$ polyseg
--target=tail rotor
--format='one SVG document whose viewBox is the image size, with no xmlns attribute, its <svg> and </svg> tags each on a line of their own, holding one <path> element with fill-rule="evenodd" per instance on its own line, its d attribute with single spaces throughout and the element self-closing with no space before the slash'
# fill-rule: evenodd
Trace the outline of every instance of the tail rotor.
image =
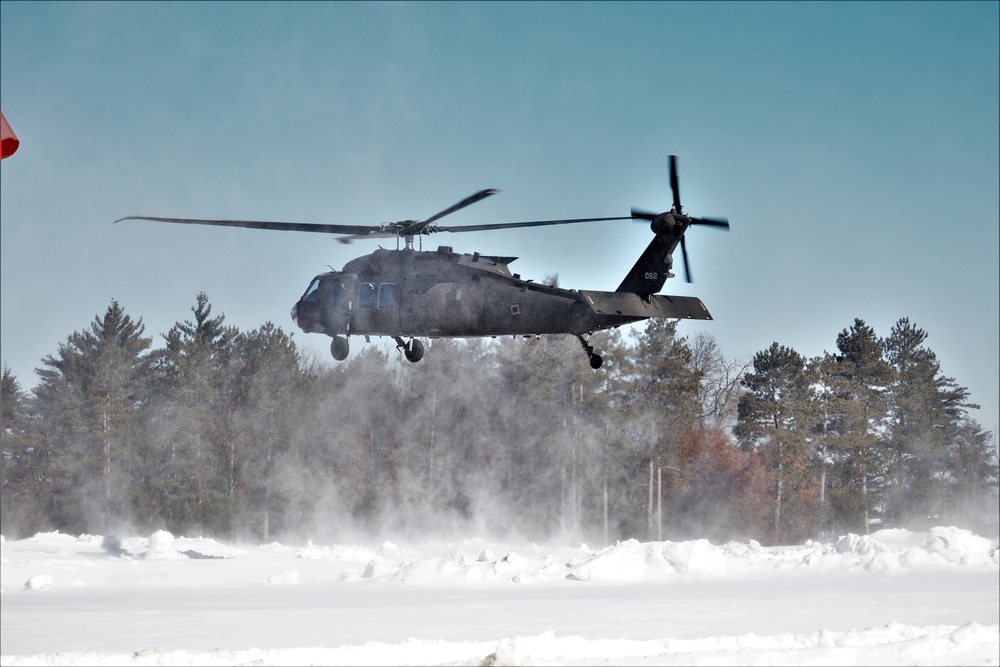
<svg viewBox="0 0 1000 667">
<path fill-rule="evenodd" d="M 652 230 L 658 235 L 669 233 L 676 225 L 681 225 L 679 244 L 684 265 L 686 282 L 692 282 L 684 233 L 689 225 L 701 225 L 722 228 L 728 231 L 730 226 L 727 218 L 696 218 L 688 216 L 684 213 L 681 205 L 677 164 L 677 159 L 675 155 L 670 155 L 668 159 L 670 186 L 672 193 L 673 207 L 670 211 L 658 214 L 651 212 L 633 208 L 631 212 L 633 220 L 641 220 L 650 222 Z"/>
</svg>

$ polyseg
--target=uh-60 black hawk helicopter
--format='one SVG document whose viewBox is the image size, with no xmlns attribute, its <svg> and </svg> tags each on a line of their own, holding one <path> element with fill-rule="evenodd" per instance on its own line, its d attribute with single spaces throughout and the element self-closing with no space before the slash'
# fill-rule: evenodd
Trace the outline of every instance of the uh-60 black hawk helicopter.
<svg viewBox="0 0 1000 667">
<path fill-rule="evenodd" d="M 588 342 L 594 332 L 652 318 L 713 319 L 699 298 L 657 294 L 671 274 L 673 252 L 680 244 L 687 282 L 691 282 L 684 235 L 692 224 L 729 228 L 727 219 L 691 218 L 681 209 L 675 156 L 668 157 L 673 201 L 672 210 L 659 214 L 633 209 L 629 217 L 586 218 L 456 226 L 437 226 L 436 221 L 499 191 L 485 189 L 422 221 L 408 220 L 371 226 L 259 221 L 127 216 L 116 221 L 135 219 L 165 222 L 339 234 L 343 243 L 358 239 L 397 238 L 397 250 L 380 249 L 347 262 L 341 271 L 332 270 L 315 277 L 291 311 L 292 319 L 304 332 L 331 335 L 331 353 L 338 362 L 349 356 L 349 336 L 390 336 L 411 362 L 420 361 L 425 350 L 420 338 L 522 336 L 569 333 L 578 337 L 594 370 L 602 366 L 602 358 Z M 414 250 L 413 238 L 438 232 L 465 232 L 631 219 L 649 221 L 654 238 L 614 292 L 564 289 L 523 279 L 507 268 L 517 257 L 456 253 L 447 245 L 432 251 Z M 399 239 L 404 239 L 404 249 L 398 249 Z"/>
</svg>

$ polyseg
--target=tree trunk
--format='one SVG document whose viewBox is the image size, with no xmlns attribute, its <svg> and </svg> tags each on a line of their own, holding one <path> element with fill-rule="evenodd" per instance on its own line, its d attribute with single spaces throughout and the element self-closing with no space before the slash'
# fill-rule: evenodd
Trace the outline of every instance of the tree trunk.
<svg viewBox="0 0 1000 667">
<path fill-rule="evenodd" d="M 110 498 L 111 494 L 110 474 L 111 472 L 111 451 L 110 418 L 108 406 L 106 402 L 102 414 L 103 444 L 103 475 L 106 498 Z"/>
<path fill-rule="evenodd" d="M 653 483 L 654 473 L 654 461 L 650 457 L 648 471 L 648 489 L 647 512 L 647 539 L 652 539 L 653 535 L 653 511 L 654 489 Z"/>
<path fill-rule="evenodd" d="M 603 521 L 604 543 L 605 545 L 609 544 L 609 496 L 607 475 L 604 476 L 603 493 Z"/>
<path fill-rule="evenodd" d="M 863 517 L 864 531 L 867 536 L 870 532 L 870 519 L 868 509 L 868 501 L 867 497 L 868 493 L 867 484 L 867 464 L 865 460 L 867 453 L 866 448 L 862 447 L 861 453 L 862 457 L 861 474 L 861 488 L 862 500 L 864 504 Z"/>
<path fill-rule="evenodd" d="M 777 441 L 778 469 L 778 473 L 775 504 L 774 522 L 773 526 L 775 537 L 777 537 L 780 530 L 781 522 L 781 513 L 783 497 L 783 445 L 779 438 Z"/>
<path fill-rule="evenodd" d="M 662 542 L 662 526 L 663 528 L 662 519 L 662 467 L 657 467 L 657 540 Z"/>
</svg>

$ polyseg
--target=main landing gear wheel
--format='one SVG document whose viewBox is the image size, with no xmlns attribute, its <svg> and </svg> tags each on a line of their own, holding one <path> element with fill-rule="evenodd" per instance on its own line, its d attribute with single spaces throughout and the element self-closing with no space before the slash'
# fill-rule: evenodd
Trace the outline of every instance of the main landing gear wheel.
<svg viewBox="0 0 1000 667">
<path fill-rule="evenodd" d="M 345 338 L 333 335 L 331 343 L 331 354 L 336 361 L 342 361 L 346 359 L 349 353 L 349 341 Z"/>
<path fill-rule="evenodd" d="M 602 357 L 594 352 L 593 347 L 588 343 L 589 335 L 586 340 L 582 335 L 576 335 L 588 356 L 591 368 L 596 370 L 602 367 L 603 361 Z"/>
<path fill-rule="evenodd" d="M 394 337 L 398 348 L 403 350 L 405 358 L 410 362 L 415 363 L 421 360 L 424 354 L 424 344 L 418 339 L 412 339 L 407 343 L 398 337 Z"/>
</svg>

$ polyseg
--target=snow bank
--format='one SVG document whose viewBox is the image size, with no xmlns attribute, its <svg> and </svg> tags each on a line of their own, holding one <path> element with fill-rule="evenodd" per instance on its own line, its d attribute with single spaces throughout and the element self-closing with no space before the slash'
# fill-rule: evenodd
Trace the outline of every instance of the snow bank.
<svg viewBox="0 0 1000 667">
<path fill-rule="evenodd" d="M 755 541 L 716 546 L 705 540 L 650 542 L 627 540 L 595 551 L 588 547 L 548 549 L 533 544 L 517 551 L 475 539 L 435 547 L 431 544 L 409 549 L 387 541 L 376 548 L 358 545 L 325 545 L 287 546 L 275 543 L 252 548 L 238 548 L 207 538 L 176 537 L 162 529 L 147 537 L 119 538 L 84 535 L 76 537 L 60 533 L 40 533 L 24 540 L 0 542 L 3 565 L 7 565 L 15 554 L 31 559 L 57 562 L 76 557 L 109 557 L 124 560 L 171 560 L 288 557 L 316 564 L 291 575 L 288 567 L 263 574 L 261 580 L 276 583 L 301 582 L 308 572 L 335 573 L 338 581 L 421 585 L 441 583 L 494 583 L 533 584 L 563 580 L 625 582 L 672 579 L 679 577 L 709 577 L 760 570 L 807 569 L 900 572 L 962 567 L 997 569 L 1000 565 L 1000 549 L 996 543 L 956 527 L 937 527 L 924 534 L 898 529 L 884 530 L 865 536 L 847 534 L 828 544 L 808 541 L 801 545 L 765 548 Z M 41 579 L 29 588 L 24 578 L 16 582 L 4 580 L 3 586 L 39 590 L 59 583 L 53 573 L 34 571 L 27 576 L 45 574 L 51 578 L 44 587 Z"/>
<path fill-rule="evenodd" d="M 53 584 L 53 579 L 51 575 L 45 574 L 31 576 L 24 585 L 25 590 L 43 590 L 50 589 Z"/>
<path fill-rule="evenodd" d="M 638 580 L 650 577 L 658 578 L 668 574 L 689 572 L 718 573 L 725 571 L 727 558 L 725 551 L 703 539 L 684 542 L 663 542 L 641 543 L 633 539 L 604 549 L 571 570 L 567 578 L 584 581 L 600 579 L 624 581 Z"/>
<path fill-rule="evenodd" d="M 849 558 L 857 558 L 861 567 L 871 570 L 884 571 L 909 570 L 950 564 L 977 567 L 995 567 L 1000 564 L 1000 552 L 996 543 L 975 535 L 967 530 L 954 527 L 935 527 L 925 535 L 899 529 L 879 531 L 869 536 L 850 534 L 842 537 L 832 546 L 835 552 Z"/>
<path fill-rule="evenodd" d="M 866 536 L 847 534 L 829 543 L 766 547 L 752 541 L 714 545 L 705 540 L 650 542 L 627 540 L 604 548 L 495 544 L 476 538 L 453 543 L 401 546 L 388 541 L 378 545 L 227 545 L 205 537 L 176 537 L 166 531 L 128 538 L 42 533 L 23 540 L 0 540 L 3 630 L 0 665 L 357 664 L 460 664 L 483 665 L 582 664 L 998 664 L 998 544 L 952 526 L 921 533 L 888 529 Z M 925 573 L 933 576 L 894 576 L 889 588 L 884 574 Z"/>
<path fill-rule="evenodd" d="M 1000 551 L 996 543 L 959 528 L 941 527 L 924 534 L 898 529 L 879 531 L 868 536 L 848 534 L 829 544 L 808 541 L 803 545 L 765 548 L 755 541 L 716 546 L 703 539 L 679 542 L 642 542 L 632 539 L 593 552 L 585 547 L 536 556 L 524 556 L 514 551 L 498 558 L 493 551 L 472 545 L 449 546 L 447 552 L 431 557 L 421 556 L 396 547 L 374 554 L 361 571 L 345 573 L 342 580 L 420 584 L 445 581 L 532 583 L 557 580 L 634 582 L 645 580 L 665 580 L 680 576 L 713 576 L 763 569 L 859 569 L 882 572 L 904 572 L 955 566 L 989 568 L 1000 567 Z"/>
<path fill-rule="evenodd" d="M 1000 551 L 997 544 L 973 534 L 969 531 L 952 527 L 937 527 L 930 530 L 923 548 L 930 553 L 938 555 L 950 562 L 962 565 L 981 566 L 1000 565 Z"/>
</svg>

